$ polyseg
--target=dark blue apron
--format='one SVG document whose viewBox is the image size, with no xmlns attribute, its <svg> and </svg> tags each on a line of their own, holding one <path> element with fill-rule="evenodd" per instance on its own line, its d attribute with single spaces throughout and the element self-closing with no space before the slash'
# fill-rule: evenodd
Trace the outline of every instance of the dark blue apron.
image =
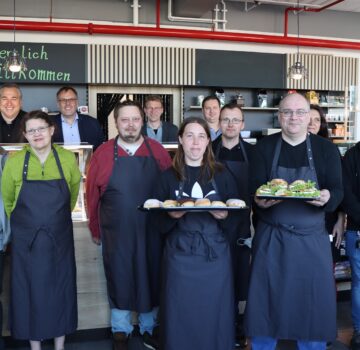
<svg viewBox="0 0 360 350">
<path fill-rule="evenodd" d="M 170 233 L 167 237 L 164 253 L 163 264 L 162 298 L 160 310 L 161 315 L 162 349 L 167 350 L 202 349 L 211 350 L 233 350 L 234 344 L 234 303 L 232 274 L 230 250 L 228 242 L 218 225 L 217 220 L 208 213 L 194 213 L 186 213 L 178 222 L 175 230 Z M 216 194 L 207 196 L 211 200 L 220 200 L 215 181 L 211 181 Z M 180 183 L 178 199 L 183 198 L 183 183 Z"/>
<path fill-rule="evenodd" d="M 248 300 L 246 312 L 247 336 L 266 336 L 278 339 L 288 339 L 308 341 L 322 341 L 336 339 L 336 298 L 330 244 L 324 221 L 324 213 L 322 209 L 300 201 L 286 200 L 266 210 L 259 210 L 259 221 L 253 242 L 253 257 Z M 318 182 L 312 154 L 310 139 L 306 137 L 306 143 L 309 166 L 297 168 L 285 168 L 278 165 L 282 139 L 278 140 L 272 165 L 271 178 L 282 178 L 290 183 L 295 180 L 300 179 Z"/>
<path fill-rule="evenodd" d="M 250 227 L 250 209 L 247 209 L 237 213 L 237 223 L 233 230 L 230 233 L 230 245 L 232 254 L 233 262 L 235 293 L 235 300 L 238 301 L 247 299 L 250 265 L 250 251 L 248 247 L 238 245 L 237 242 L 239 238 L 247 238 L 251 236 Z M 219 142 L 215 152 L 216 159 L 224 164 L 234 178 L 238 188 L 239 199 L 240 198 L 245 201 L 250 208 L 250 199 L 248 186 L 249 162 L 242 139 L 239 144 L 244 160 L 243 162 L 239 161 L 220 160 L 219 156 L 222 145 L 221 141 Z"/>
<path fill-rule="evenodd" d="M 71 215 L 70 193 L 64 175 L 57 152 L 52 148 L 61 177 L 57 180 L 28 180 L 27 176 L 30 153 L 26 153 L 23 170 L 23 182 L 15 208 L 11 215 L 12 241 L 11 261 L 12 265 L 11 278 L 10 325 L 12 337 L 19 339 L 41 340 L 57 337 L 74 332 L 77 326 L 76 270 L 74 252 L 73 229 Z"/>
<path fill-rule="evenodd" d="M 151 155 L 142 157 L 134 156 L 118 157 L 117 137 L 114 142 L 114 164 L 111 176 L 106 189 L 101 197 L 100 210 L 100 221 L 104 264 L 110 307 L 125 310 L 131 310 L 141 312 L 149 312 L 152 307 L 150 292 L 146 244 L 146 226 L 148 214 L 137 210 L 137 206 L 152 197 L 154 185 L 159 175 L 159 168 L 148 143 L 144 137 L 145 144 Z"/>
</svg>

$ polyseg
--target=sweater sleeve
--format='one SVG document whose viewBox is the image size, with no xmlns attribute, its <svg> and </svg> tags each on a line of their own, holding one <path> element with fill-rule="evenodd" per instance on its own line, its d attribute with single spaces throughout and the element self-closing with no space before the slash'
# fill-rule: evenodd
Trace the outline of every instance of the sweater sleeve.
<svg viewBox="0 0 360 350">
<path fill-rule="evenodd" d="M 360 225 L 360 208 L 359 185 L 359 176 L 356 164 L 360 161 L 356 156 L 359 152 L 356 152 L 356 145 L 355 147 L 347 151 L 344 157 L 343 162 L 343 168 L 344 190 L 344 197 L 343 201 L 342 206 L 344 210 L 351 218 L 355 222 Z"/>
<path fill-rule="evenodd" d="M 100 165 L 98 162 L 96 157 L 93 157 L 90 164 L 87 174 L 86 183 L 86 199 L 87 207 L 89 222 L 89 227 L 91 234 L 94 238 L 100 238 L 100 233 L 99 212 L 98 214 L 99 209 L 101 192 L 101 186 L 98 185 L 98 179 L 97 175 L 100 169 Z"/>
<path fill-rule="evenodd" d="M 81 178 L 81 174 L 76 160 L 75 156 L 73 156 L 72 164 L 70 170 L 71 177 L 68 185 L 69 185 L 70 192 L 71 196 L 71 209 L 72 211 L 75 207 L 77 200 L 79 192 Z"/>
<path fill-rule="evenodd" d="M 1 182 L 1 188 L 4 206 L 7 216 L 10 217 L 10 215 L 16 200 L 15 191 L 16 187 L 15 180 L 12 175 L 10 163 L 10 158 L 6 163 L 4 168 L 3 171 Z"/>
</svg>

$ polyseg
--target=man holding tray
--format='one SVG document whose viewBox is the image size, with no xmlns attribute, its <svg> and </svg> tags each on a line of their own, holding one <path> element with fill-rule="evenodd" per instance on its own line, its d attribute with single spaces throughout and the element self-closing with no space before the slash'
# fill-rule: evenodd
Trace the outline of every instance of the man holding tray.
<svg viewBox="0 0 360 350">
<path fill-rule="evenodd" d="M 152 197 L 154 185 L 158 180 L 160 173 L 171 166 L 171 158 L 161 144 L 141 134 L 141 130 L 143 123 L 143 112 L 141 106 L 135 101 L 126 101 L 116 105 L 114 111 L 115 122 L 119 133 L 117 137 L 100 146 L 92 158 L 86 183 L 86 193 L 89 216 L 89 225 L 94 243 L 102 245 L 105 272 L 107 283 L 108 295 L 111 311 L 111 324 L 114 337 L 114 350 L 128 350 L 128 338 L 134 328 L 131 322 L 131 312 L 136 311 L 139 315 L 140 332 L 143 336 L 144 344 L 151 349 L 156 349 L 156 340 L 151 336 L 156 322 L 157 313 L 150 288 L 151 269 L 147 258 L 147 245 L 155 246 L 151 254 L 161 256 L 160 242 L 156 240 L 157 236 L 148 230 L 153 225 L 147 225 L 147 214 L 137 210 L 138 205 L 142 204 L 147 199 Z"/>
<path fill-rule="evenodd" d="M 253 194 L 259 186 L 275 178 L 283 179 L 290 183 L 296 180 L 314 181 L 320 191 L 320 198 L 309 201 L 296 199 L 280 200 L 254 198 L 258 209 L 258 221 L 253 242 L 253 257 L 246 316 L 247 334 L 252 337 L 252 350 L 274 350 L 278 339 L 296 340 L 300 350 L 325 350 L 327 341 L 333 341 L 336 337 L 336 294 L 334 281 L 330 243 L 325 225 L 324 214 L 335 210 L 343 198 L 340 154 L 335 145 L 325 139 L 306 132 L 310 119 L 308 101 L 301 95 L 296 93 L 286 96 L 281 102 L 279 108 L 279 121 L 282 132 L 262 139 L 256 147 L 251 165 L 251 189 Z"/>
</svg>

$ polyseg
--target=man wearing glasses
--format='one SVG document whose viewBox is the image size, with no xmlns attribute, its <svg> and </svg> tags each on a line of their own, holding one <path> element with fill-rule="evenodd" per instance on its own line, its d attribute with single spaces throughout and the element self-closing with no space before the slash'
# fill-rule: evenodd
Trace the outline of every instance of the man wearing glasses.
<svg viewBox="0 0 360 350">
<path fill-rule="evenodd" d="M 327 341 L 333 341 L 336 337 L 336 296 L 330 243 L 325 225 L 324 213 L 335 211 L 343 198 L 341 163 L 339 153 L 336 146 L 324 138 L 308 133 L 307 128 L 310 121 L 310 107 L 308 102 L 302 95 L 295 93 L 286 96 L 280 103 L 278 120 L 281 126 L 281 132 L 262 139 L 255 148 L 251 164 L 251 190 L 253 194 L 259 186 L 273 179 L 285 179 L 289 184 L 296 180 L 313 181 L 320 191 L 320 198 L 308 201 L 291 199 L 283 200 L 254 198 L 257 208 L 258 221 L 255 230 L 252 255 L 252 265 L 246 314 L 247 335 L 252 337 L 252 350 L 274 350 L 278 339 L 296 340 L 299 350 L 325 350 Z"/>
<path fill-rule="evenodd" d="M 60 113 L 54 117 L 55 119 L 56 127 L 52 142 L 56 142 L 68 144 L 80 144 L 82 141 L 92 145 L 94 150 L 104 141 L 104 135 L 99 123 L 98 123 L 97 119 L 87 115 L 77 113 L 78 103 L 78 95 L 76 90 L 70 86 L 64 86 L 59 89 L 57 93 L 57 102 Z"/>
<path fill-rule="evenodd" d="M 156 323 L 157 311 L 155 302 L 156 296 L 151 295 L 151 287 L 152 267 L 147 258 L 147 249 L 149 245 L 155 249 L 151 251 L 151 259 L 161 259 L 161 244 L 157 248 L 153 242 L 152 227 L 147 220 L 152 220 L 144 213 L 139 211 L 137 207 L 153 196 L 153 189 L 159 178 L 160 172 L 165 170 L 171 166 L 171 159 L 168 153 L 161 144 L 141 134 L 141 129 L 143 125 L 143 112 L 141 107 L 136 101 L 126 101 L 115 105 L 114 115 L 118 136 L 100 146 L 97 152 L 92 157 L 86 181 L 86 195 L 89 218 L 89 226 L 94 243 L 102 245 L 105 272 L 107 283 L 108 297 L 111 310 L 111 323 L 114 340 L 114 350 L 127 350 L 129 337 L 134 329 L 131 320 L 131 311 L 136 311 L 139 316 L 140 332 L 143 336 L 144 345 L 151 349 L 158 349 L 157 339 L 153 336 L 153 330 Z"/>
<path fill-rule="evenodd" d="M 15 143 L 24 142 L 21 131 L 21 122 L 25 114 L 25 113 L 22 109 L 22 93 L 18 85 L 10 83 L 8 83 L 1 86 L 0 91 L 0 114 L 1 112 L 0 121 L 0 143 Z"/>
<path fill-rule="evenodd" d="M 238 186 L 238 192 L 242 201 L 243 199 L 250 208 L 250 200 L 248 188 L 248 181 L 249 159 L 253 146 L 243 140 L 240 133 L 245 127 L 243 111 L 240 106 L 234 103 L 230 103 L 222 107 L 220 114 L 220 127 L 221 135 L 212 142 L 213 151 L 217 160 L 225 165 L 234 178 Z M 236 318 L 236 347 L 240 347 L 245 348 L 247 343 L 243 328 L 243 316 L 247 294 L 250 258 L 250 249 L 242 244 L 246 238 L 250 238 L 250 209 L 241 211 L 237 217 L 237 223 L 230 238 L 230 244 L 232 252 L 234 274 L 235 298 L 237 305 L 235 306 Z M 240 241 L 241 246 L 236 243 L 240 237 Z"/>
<path fill-rule="evenodd" d="M 146 122 L 142 129 L 142 134 L 156 140 L 161 143 L 166 142 L 178 142 L 178 128 L 172 123 L 160 120 L 164 110 L 163 105 L 163 101 L 161 97 L 156 95 L 151 95 L 145 99 L 145 105 L 144 109 Z"/>
</svg>

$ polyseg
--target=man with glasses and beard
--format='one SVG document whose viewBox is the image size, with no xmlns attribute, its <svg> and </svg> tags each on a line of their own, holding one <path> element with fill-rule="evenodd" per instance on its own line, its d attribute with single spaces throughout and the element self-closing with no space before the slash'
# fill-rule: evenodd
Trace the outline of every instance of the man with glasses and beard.
<svg viewBox="0 0 360 350">
<path fill-rule="evenodd" d="M 234 103 L 230 103 L 222 107 L 220 114 L 220 127 L 221 135 L 212 142 L 212 147 L 216 160 L 222 163 L 226 166 L 236 182 L 238 189 L 239 197 L 246 202 L 247 206 L 250 208 L 250 199 L 248 187 L 249 160 L 253 146 L 243 140 L 240 133 L 245 127 L 243 111 L 240 106 Z M 235 299 L 236 339 L 235 346 L 245 348 L 247 344 L 246 338 L 243 327 L 243 317 L 247 296 L 250 262 L 250 249 L 245 244 L 246 239 L 251 236 L 250 227 L 250 209 L 247 209 L 237 215 L 237 225 L 228 230 L 233 234 L 229 237 L 233 263 L 235 293 Z"/>
<path fill-rule="evenodd" d="M 253 198 L 257 207 L 257 221 L 252 247 L 252 265 L 246 313 L 246 330 L 251 339 L 253 350 L 274 350 L 278 339 L 296 340 L 299 350 L 325 350 L 327 341 L 335 340 L 337 331 L 336 324 L 336 295 L 330 242 L 325 224 L 325 212 L 332 212 L 337 208 L 343 198 L 341 161 L 336 145 L 317 135 L 309 134 L 307 130 L 310 119 L 310 107 L 308 102 L 302 95 L 295 93 L 286 96 L 280 103 L 278 120 L 281 126 L 281 132 L 264 138 L 256 145 L 251 164 L 251 191 L 254 195 L 258 187 L 273 179 L 281 179 L 291 183 L 297 180 L 312 181 L 320 191 L 320 197 L 308 201 L 291 199 L 287 200 Z"/>
<path fill-rule="evenodd" d="M 160 173 L 171 166 L 171 159 L 167 151 L 157 142 L 141 134 L 141 129 L 143 125 L 143 112 L 141 107 L 136 101 L 126 101 L 115 105 L 114 116 L 118 133 L 117 137 L 101 145 L 92 158 L 87 176 L 86 187 L 86 195 L 89 218 L 89 226 L 94 244 L 102 244 L 103 255 L 108 294 L 111 311 L 111 324 L 113 333 L 115 350 L 128 350 L 128 339 L 133 330 L 131 319 L 131 311 L 136 311 L 139 316 L 140 332 L 143 336 L 145 347 L 157 349 L 156 339 L 152 335 L 157 316 L 157 309 L 152 301 L 152 297 L 150 289 L 151 279 L 147 257 L 147 244 L 153 244 L 148 242 L 151 238 L 147 231 L 147 214 L 140 212 L 137 207 L 153 196 L 153 188 L 159 177 Z M 160 248 L 152 254 L 162 254 Z"/>
</svg>

